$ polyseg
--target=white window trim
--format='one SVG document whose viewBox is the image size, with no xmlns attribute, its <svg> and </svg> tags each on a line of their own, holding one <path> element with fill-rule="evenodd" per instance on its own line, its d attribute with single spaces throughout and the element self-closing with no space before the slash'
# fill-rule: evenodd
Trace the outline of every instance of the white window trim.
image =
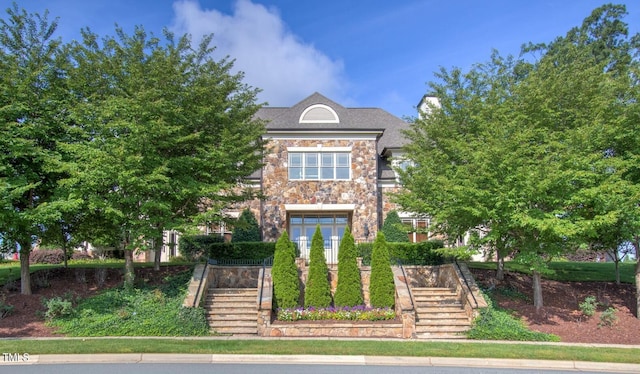
<svg viewBox="0 0 640 374">
<path fill-rule="evenodd" d="M 289 151 L 287 158 L 287 168 L 288 180 L 293 181 L 348 181 L 352 179 L 351 160 L 352 162 L 350 151 L 330 151 L 326 148 L 316 147 L 318 148 L 310 148 L 312 151 Z M 348 166 L 346 166 L 349 174 L 347 178 L 322 178 L 322 171 L 321 154 L 330 154 L 334 155 L 334 161 L 332 166 L 334 171 L 334 176 L 338 167 L 337 160 L 335 156 L 339 153 L 348 155 Z M 305 162 L 307 154 L 318 154 L 318 178 L 306 178 L 305 173 L 306 167 Z M 292 179 L 289 174 L 292 167 L 290 158 L 292 153 L 298 153 L 302 155 L 302 163 L 301 167 L 302 171 L 302 178 L 296 179 Z M 339 168 L 345 168 L 344 166 Z"/>
<path fill-rule="evenodd" d="M 353 147 L 326 147 L 320 144 L 315 147 L 287 147 L 287 152 L 328 152 L 351 152 Z"/>
<path fill-rule="evenodd" d="M 320 211 L 355 211 L 355 204 L 327 204 L 319 203 L 317 204 L 285 204 L 285 211 L 307 211 L 311 212 Z"/>
</svg>

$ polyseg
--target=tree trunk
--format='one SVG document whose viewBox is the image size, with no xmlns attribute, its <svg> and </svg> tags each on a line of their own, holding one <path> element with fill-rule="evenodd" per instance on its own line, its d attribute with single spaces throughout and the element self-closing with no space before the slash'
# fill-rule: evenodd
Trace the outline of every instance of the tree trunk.
<svg viewBox="0 0 640 374">
<path fill-rule="evenodd" d="M 133 287 L 135 278 L 135 273 L 133 261 L 133 250 L 129 249 L 124 249 L 125 265 L 125 270 L 124 283 L 126 287 Z"/>
<path fill-rule="evenodd" d="M 543 306 L 543 299 L 541 281 L 541 275 L 539 272 L 534 270 L 532 275 L 533 285 L 533 294 L 534 306 L 538 313 Z"/>
<path fill-rule="evenodd" d="M 162 252 L 161 254 L 162 248 L 162 236 L 160 240 L 154 240 L 154 270 L 159 272 L 160 268 L 161 258 Z"/>
<path fill-rule="evenodd" d="M 615 281 L 617 286 L 621 285 L 620 272 L 619 267 L 620 261 L 621 260 L 617 259 L 615 261 Z"/>
<path fill-rule="evenodd" d="M 502 255 L 500 250 L 497 250 L 497 264 L 496 279 L 501 281 L 504 280 L 504 256 Z"/>
<path fill-rule="evenodd" d="M 68 254 L 66 246 L 66 244 L 61 248 L 63 249 L 64 267 L 65 269 L 68 268 Z"/>
<path fill-rule="evenodd" d="M 31 243 L 20 243 L 20 250 L 21 288 L 21 294 L 26 295 L 32 295 L 29 264 L 29 260 L 31 248 Z"/>
</svg>

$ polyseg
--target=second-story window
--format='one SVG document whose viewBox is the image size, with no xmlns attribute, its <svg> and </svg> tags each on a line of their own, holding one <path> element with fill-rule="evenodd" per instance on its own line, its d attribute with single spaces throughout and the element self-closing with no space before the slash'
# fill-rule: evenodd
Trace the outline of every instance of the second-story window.
<svg viewBox="0 0 640 374">
<path fill-rule="evenodd" d="M 350 153 L 344 152 L 289 152 L 289 180 L 350 180 Z"/>
</svg>

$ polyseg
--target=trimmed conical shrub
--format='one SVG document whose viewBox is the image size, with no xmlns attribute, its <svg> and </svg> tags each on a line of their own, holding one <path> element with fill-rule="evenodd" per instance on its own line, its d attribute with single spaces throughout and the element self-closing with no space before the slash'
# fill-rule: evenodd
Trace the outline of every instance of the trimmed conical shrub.
<svg viewBox="0 0 640 374">
<path fill-rule="evenodd" d="M 361 282 L 361 277 L 356 258 L 357 257 L 355 243 L 354 239 L 348 226 L 341 240 L 338 255 L 338 280 L 336 292 L 334 296 L 334 302 L 335 306 L 355 306 L 363 304 L 363 300 Z"/>
<path fill-rule="evenodd" d="M 393 274 L 390 263 L 390 257 L 387 243 L 383 232 L 378 232 L 373 247 L 371 262 L 370 289 L 370 302 L 372 307 L 389 307 L 393 308 L 395 304 L 395 287 Z"/>
<path fill-rule="evenodd" d="M 277 241 L 274 256 L 272 271 L 272 276 L 274 292 L 273 299 L 275 308 L 297 308 L 300 295 L 300 284 L 298 270 L 295 261 L 295 249 L 294 245 L 289 239 L 286 229 Z"/>
<path fill-rule="evenodd" d="M 309 271 L 305 291 L 305 295 L 304 306 L 322 308 L 331 306 L 331 292 L 328 277 L 328 269 L 324 253 L 324 242 L 319 225 L 316 230 L 313 236 L 310 252 Z"/>
<path fill-rule="evenodd" d="M 255 216 L 249 208 L 243 210 L 237 222 L 236 226 L 233 231 L 232 242 L 260 242 L 261 240 L 260 228 L 258 224 L 257 220 Z"/>
<path fill-rule="evenodd" d="M 385 236 L 386 242 L 409 242 L 408 234 L 404 228 L 403 230 L 403 225 L 397 211 L 393 210 L 388 212 L 381 229 Z"/>
</svg>

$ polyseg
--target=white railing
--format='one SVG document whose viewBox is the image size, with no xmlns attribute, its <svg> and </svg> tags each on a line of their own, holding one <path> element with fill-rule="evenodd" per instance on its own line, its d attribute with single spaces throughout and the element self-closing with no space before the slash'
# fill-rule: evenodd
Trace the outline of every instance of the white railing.
<svg viewBox="0 0 640 374">
<path fill-rule="evenodd" d="M 324 253 L 327 264 L 338 264 L 338 253 L 340 241 L 340 237 L 334 236 L 329 239 L 324 239 Z M 306 237 L 299 237 L 296 243 L 300 251 L 300 257 L 301 257 L 308 261 L 310 258 L 311 240 Z"/>
</svg>

